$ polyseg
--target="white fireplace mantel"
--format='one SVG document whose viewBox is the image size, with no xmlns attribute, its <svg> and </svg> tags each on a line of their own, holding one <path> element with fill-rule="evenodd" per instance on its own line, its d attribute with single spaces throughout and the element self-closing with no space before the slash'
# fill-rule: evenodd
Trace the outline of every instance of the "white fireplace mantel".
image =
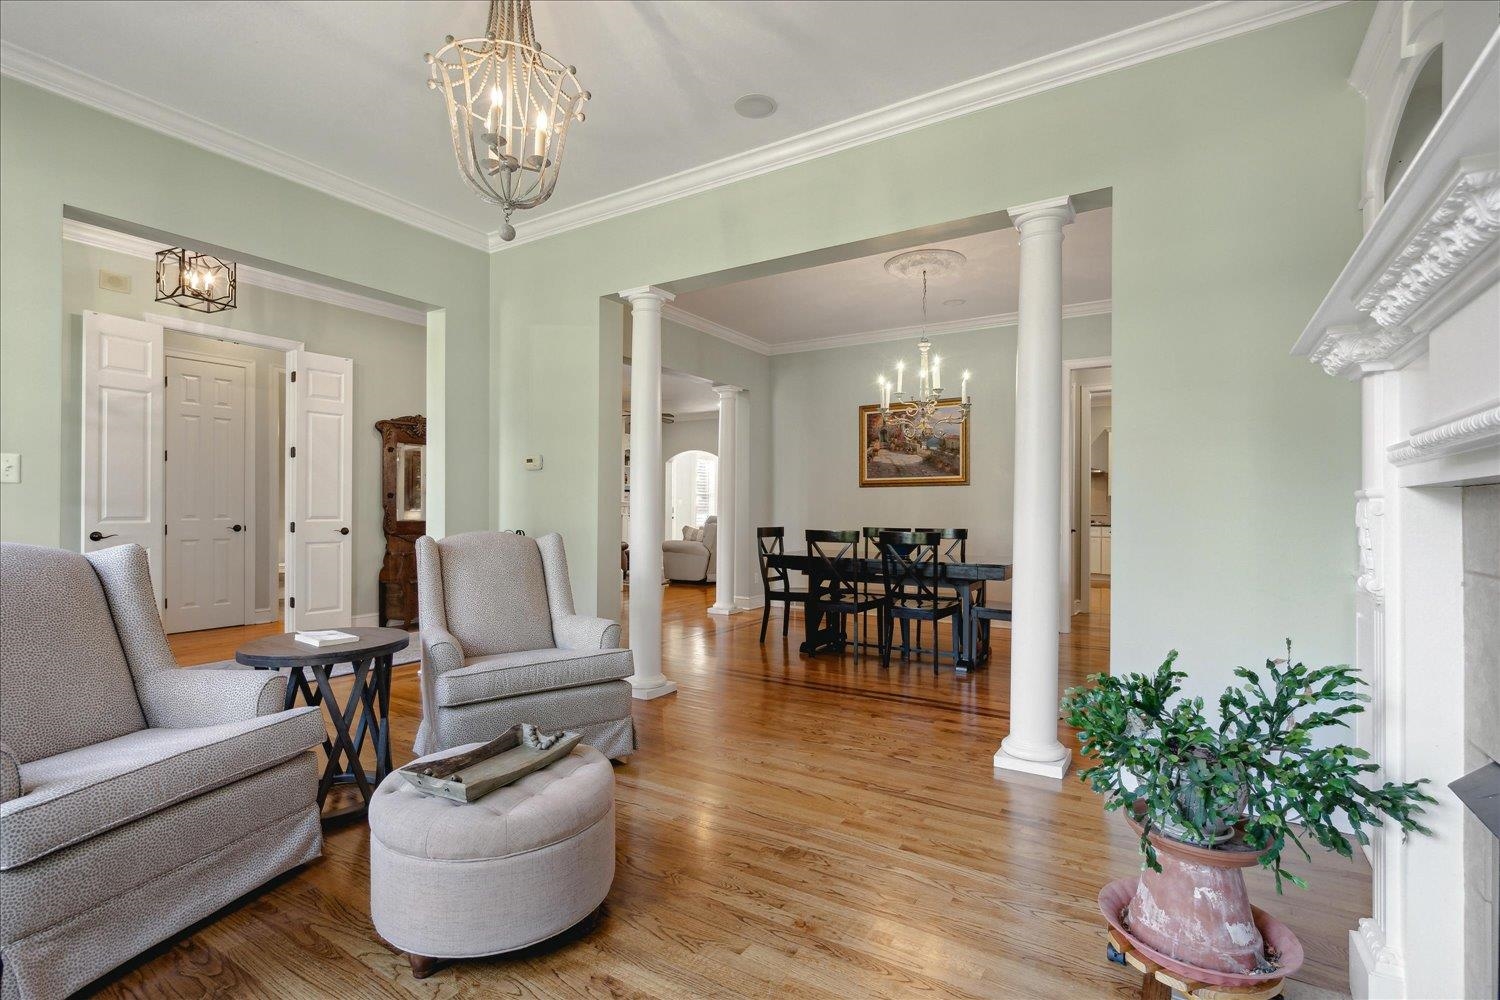
<svg viewBox="0 0 1500 1000">
<path fill-rule="evenodd" d="M 1353 580 L 1356 663 L 1373 699 L 1356 735 L 1389 780 L 1430 779 L 1429 791 L 1438 799 L 1425 818 L 1434 835 L 1405 838 L 1380 831 L 1372 843 L 1373 912 L 1350 936 L 1350 987 L 1355 1000 L 1470 995 L 1464 956 L 1480 930 L 1465 909 L 1464 809 L 1446 786 L 1465 772 L 1464 664 L 1461 493 L 1454 486 L 1500 482 L 1500 57 L 1497 31 L 1451 99 L 1400 183 L 1384 199 L 1357 248 L 1292 350 L 1333 375 L 1360 381 L 1362 405 L 1362 483 L 1352 506 L 1358 561 Z M 1419 65 L 1388 53 L 1387 80 L 1414 78 Z M 1384 161 L 1366 163 L 1366 177 L 1384 178 Z"/>
</svg>

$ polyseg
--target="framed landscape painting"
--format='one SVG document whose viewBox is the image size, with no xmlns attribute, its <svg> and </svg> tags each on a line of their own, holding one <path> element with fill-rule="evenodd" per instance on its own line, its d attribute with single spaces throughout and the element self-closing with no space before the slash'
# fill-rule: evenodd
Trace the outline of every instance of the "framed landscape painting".
<svg viewBox="0 0 1500 1000">
<path fill-rule="evenodd" d="M 969 485 L 969 427 L 967 422 L 958 422 L 962 412 L 958 397 L 940 401 L 931 432 L 923 436 L 911 435 L 899 422 L 883 417 L 877 404 L 859 407 L 859 483 L 861 487 Z"/>
</svg>

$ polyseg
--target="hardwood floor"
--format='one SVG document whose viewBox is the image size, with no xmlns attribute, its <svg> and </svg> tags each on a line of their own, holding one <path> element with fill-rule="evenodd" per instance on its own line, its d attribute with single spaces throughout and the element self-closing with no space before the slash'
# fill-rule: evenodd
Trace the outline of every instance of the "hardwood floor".
<svg viewBox="0 0 1500 1000">
<path fill-rule="evenodd" d="M 368 920 L 368 829 L 361 823 L 328 829 L 324 858 L 153 953 L 100 986 L 105 997 L 910 997 L 1133 997 L 1140 977 L 1106 962 L 1095 897 L 1102 884 L 1137 867 L 1131 835 L 1071 774 L 1062 786 L 994 776 L 989 760 L 1006 729 L 1008 633 L 997 629 L 995 664 L 966 678 L 915 663 L 882 671 L 876 658 L 800 658 L 800 620 L 782 641 L 777 620 L 764 648 L 757 643 L 759 613 L 709 618 L 710 588 L 674 586 L 667 591 L 663 641 L 666 673 L 680 685 L 675 696 L 634 705 L 642 750 L 617 770 L 618 868 L 612 893 L 594 918 L 565 937 L 514 956 L 458 963 L 421 982 L 376 938 Z M 1252 898 L 1296 928 L 1309 954 L 1300 979 L 1327 988 L 1346 988 L 1346 933 L 1369 908 L 1369 867 L 1322 854 L 1298 867 L 1315 888 L 1278 898 L 1261 871 L 1251 873 Z M 1108 588 L 1094 588 L 1094 607 L 1063 640 L 1064 682 L 1071 685 L 1108 664 Z M 397 668 L 393 694 L 398 761 L 409 759 L 420 704 L 415 667 Z M 173 638 L 175 647 L 209 661 L 233 656 L 232 636 L 216 649 L 203 635 Z"/>
</svg>

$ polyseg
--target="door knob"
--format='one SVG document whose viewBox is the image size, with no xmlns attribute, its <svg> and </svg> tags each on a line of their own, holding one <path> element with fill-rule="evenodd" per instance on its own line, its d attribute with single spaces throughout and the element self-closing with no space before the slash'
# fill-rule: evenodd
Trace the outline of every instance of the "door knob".
<svg viewBox="0 0 1500 1000">
<path fill-rule="evenodd" d="M 243 530 L 243 526 L 239 524 L 234 524 L 231 530 L 235 532 L 240 532 Z"/>
<path fill-rule="evenodd" d="M 116 537 L 116 534 L 103 534 L 97 530 L 90 532 L 88 537 L 92 541 L 96 542 L 104 540 L 104 539 Z"/>
<path fill-rule="evenodd" d="M 350 529 L 347 527 L 340 527 L 339 531 L 341 535 L 346 535 L 346 536 L 350 534 Z"/>
</svg>

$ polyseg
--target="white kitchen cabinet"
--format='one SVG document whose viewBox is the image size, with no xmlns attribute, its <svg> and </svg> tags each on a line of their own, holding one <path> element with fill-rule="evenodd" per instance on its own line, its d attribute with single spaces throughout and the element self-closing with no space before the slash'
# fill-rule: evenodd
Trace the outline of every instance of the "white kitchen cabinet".
<svg viewBox="0 0 1500 1000">
<path fill-rule="evenodd" d="M 1104 525 L 1091 525 L 1089 541 L 1090 549 L 1090 566 L 1092 574 L 1109 575 L 1111 571 L 1111 527 Z"/>
</svg>

